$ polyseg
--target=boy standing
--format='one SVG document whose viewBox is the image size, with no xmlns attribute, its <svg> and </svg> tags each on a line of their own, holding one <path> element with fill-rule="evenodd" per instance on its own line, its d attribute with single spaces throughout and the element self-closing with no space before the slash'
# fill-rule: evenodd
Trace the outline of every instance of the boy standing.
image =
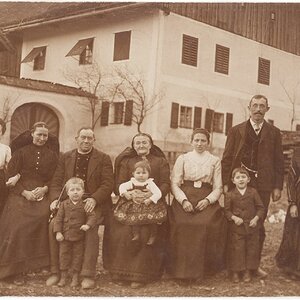
<svg viewBox="0 0 300 300">
<path fill-rule="evenodd" d="M 262 225 L 260 221 L 264 219 L 265 210 L 264 206 L 257 191 L 253 188 L 248 186 L 250 179 L 248 171 L 243 168 L 235 168 L 232 173 L 232 181 L 236 187 L 226 194 L 224 205 L 226 218 L 230 221 L 229 231 L 228 262 L 228 268 L 232 273 L 232 278 L 235 283 L 239 282 L 239 273 L 243 271 L 243 282 L 251 282 L 251 271 L 254 271 L 258 269 L 260 262 L 260 247 L 259 230 Z"/>
<path fill-rule="evenodd" d="M 79 272 L 80 272 L 83 259 L 84 247 L 84 242 L 85 232 L 96 225 L 96 215 L 94 211 L 87 213 L 84 208 L 84 204 L 82 200 L 84 192 L 84 183 L 82 179 L 73 177 L 66 182 L 66 190 L 68 197 L 70 198 L 60 204 L 54 225 L 54 231 L 56 234 L 56 239 L 59 243 L 59 261 L 61 273 L 61 277 L 58 286 L 62 287 L 66 285 L 67 273 L 70 266 L 73 272 L 72 278 L 71 287 L 76 287 L 79 282 Z"/>
</svg>

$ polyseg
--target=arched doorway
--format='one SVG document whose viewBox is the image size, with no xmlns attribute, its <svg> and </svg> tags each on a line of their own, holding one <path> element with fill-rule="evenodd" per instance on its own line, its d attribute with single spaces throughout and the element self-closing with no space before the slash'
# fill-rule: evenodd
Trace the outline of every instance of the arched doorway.
<svg viewBox="0 0 300 300">
<path fill-rule="evenodd" d="M 11 126 L 10 139 L 11 141 L 18 135 L 26 130 L 31 128 L 34 123 L 40 121 L 46 122 L 49 128 L 49 132 L 59 137 L 59 121 L 57 116 L 53 110 L 46 106 L 42 104 L 38 103 L 26 103 L 17 108 L 14 112 L 11 119 Z"/>
</svg>

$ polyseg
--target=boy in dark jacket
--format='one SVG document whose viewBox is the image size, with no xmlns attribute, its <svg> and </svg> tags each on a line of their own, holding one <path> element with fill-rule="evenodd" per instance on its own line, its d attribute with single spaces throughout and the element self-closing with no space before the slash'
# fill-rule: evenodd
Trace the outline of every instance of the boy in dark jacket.
<svg viewBox="0 0 300 300">
<path fill-rule="evenodd" d="M 58 286 L 66 286 L 67 272 L 70 266 L 73 272 L 72 278 L 71 287 L 76 287 L 79 282 L 79 274 L 83 260 L 84 248 L 84 242 L 85 232 L 94 226 L 95 226 L 97 219 L 94 211 L 87 213 L 84 209 L 84 204 L 82 200 L 84 192 L 84 182 L 82 179 L 73 177 L 66 182 L 66 191 L 69 197 L 69 198 L 61 203 L 54 224 L 54 231 L 56 234 L 56 239 L 59 243 L 59 260 L 61 273 L 61 277 Z"/>
<path fill-rule="evenodd" d="M 233 282 L 239 282 L 239 273 L 243 272 L 243 282 L 251 282 L 251 272 L 258 269 L 260 262 L 260 254 L 259 231 L 260 227 L 262 226 L 261 221 L 264 217 L 265 209 L 258 193 L 254 188 L 247 186 L 250 181 L 250 177 L 248 171 L 243 168 L 235 168 L 232 173 L 232 180 L 235 186 L 235 188 L 226 194 L 224 203 L 225 215 L 230 224 L 229 229 L 228 264 L 228 268 L 232 275 Z"/>
</svg>

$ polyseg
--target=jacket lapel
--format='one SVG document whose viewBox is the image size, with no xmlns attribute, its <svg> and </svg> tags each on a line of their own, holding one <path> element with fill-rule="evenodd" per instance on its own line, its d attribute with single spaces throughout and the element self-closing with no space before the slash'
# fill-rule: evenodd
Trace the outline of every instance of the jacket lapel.
<svg viewBox="0 0 300 300">
<path fill-rule="evenodd" d="M 270 126 L 265 120 L 261 130 L 261 136 L 259 144 L 260 143 L 265 139 L 265 138 L 269 136 L 270 128 Z"/>
<path fill-rule="evenodd" d="M 76 151 L 78 150 L 73 150 L 66 158 L 66 167 L 67 165 L 65 177 L 66 178 L 68 179 L 74 176 L 75 163 L 76 157 Z"/>
<path fill-rule="evenodd" d="M 240 135 L 241 137 L 238 147 L 236 154 L 236 158 L 238 156 L 245 142 L 246 130 L 247 121 L 242 123 L 241 123 L 238 130 L 239 130 Z"/>
<path fill-rule="evenodd" d="M 89 181 L 90 177 L 96 168 L 97 166 L 98 155 L 95 149 L 93 148 L 91 157 L 90 157 L 88 165 L 87 179 L 87 183 Z"/>
</svg>

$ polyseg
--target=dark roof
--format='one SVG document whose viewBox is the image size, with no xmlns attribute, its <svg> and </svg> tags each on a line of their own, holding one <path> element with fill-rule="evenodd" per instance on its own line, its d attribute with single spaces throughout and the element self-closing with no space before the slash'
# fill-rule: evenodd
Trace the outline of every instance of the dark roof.
<svg viewBox="0 0 300 300">
<path fill-rule="evenodd" d="M 78 96 L 85 97 L 95 97 L 95 96 L 78 88 L 73 87 L 51 82 L 31 79 L 17 78 L 16 77 L 0 76 L 0 84 L 22 88 L 42 91 L 62 94 Z"/>
<path fill-rule="evenodd" d="M 20 25 L 25 22 L 31 21 L 48 20 L 56 19 L 62 17 L 70 16 L 80 14 L 87 12 L 92 12 L 98 10 L 104 10 L 104 9 L 127 5 L 131 3 L 127 2 L 0 2 L 0 27 L 4 27 L 14 25 Z"/>
</svg>

